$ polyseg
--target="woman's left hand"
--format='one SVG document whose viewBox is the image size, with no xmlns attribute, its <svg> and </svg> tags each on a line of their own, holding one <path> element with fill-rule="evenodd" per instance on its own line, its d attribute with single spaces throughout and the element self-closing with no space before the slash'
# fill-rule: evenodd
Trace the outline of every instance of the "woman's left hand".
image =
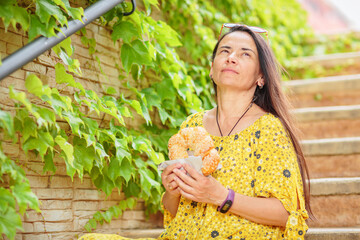
<svg viewBox="0 0 360 240">
<path fill-rule="evenodd" d="M 176 175 L 174 179 L 178 185 L 178 188 L 182 196 L 186 198 L 194 201 L 199 202 L 209 203 L 217 205 L 221 205 L 226 198 L 228 194 L 228 190 L 219 182 L 211 176 L 206 177 L 200 174 L 193 168 L 187 164 L 183 164 L 184 168 L 189 175 L 177 169 L 173 171 Z"/>
</svg>

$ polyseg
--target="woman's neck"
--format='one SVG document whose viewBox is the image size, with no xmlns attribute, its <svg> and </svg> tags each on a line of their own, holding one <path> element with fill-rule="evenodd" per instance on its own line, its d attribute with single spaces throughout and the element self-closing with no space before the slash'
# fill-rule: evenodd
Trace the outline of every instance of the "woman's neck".
<svg viewBox="0 0 360 240">
<path fill-rule="evenodd" d="M 226 92 L 226 94 L 223 92 L 218 92 L 217 101 L 219 116 L 218 116 L 220 121 L 225 121 L 226 119 L 230 119 L 240 117 L 248 107 L 251 102 L 252 102 L 253 98 L 253 93 L 252 93 L 248 91 L 240 92 L 236 91 L 232 91 L 230 92 Z"/>
</svg>

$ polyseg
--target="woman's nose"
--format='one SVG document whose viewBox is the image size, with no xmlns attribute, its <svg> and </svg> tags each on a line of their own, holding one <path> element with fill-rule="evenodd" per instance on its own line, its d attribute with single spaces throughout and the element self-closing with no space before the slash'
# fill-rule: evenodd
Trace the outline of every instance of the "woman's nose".
<svg viewBox="0 0 360 240">
<path fill-rule="evenodd" d="M 236 62 L 236 57 L 234 52 L 230 54 L 229 53 L 227 60 L 228 64 L 229 63 L 235 64 Z"/>
</svg>

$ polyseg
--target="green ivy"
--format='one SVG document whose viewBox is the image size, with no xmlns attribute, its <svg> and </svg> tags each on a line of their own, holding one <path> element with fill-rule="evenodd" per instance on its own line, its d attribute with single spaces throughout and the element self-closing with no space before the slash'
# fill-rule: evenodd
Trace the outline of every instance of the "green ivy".
<svg viewBox="0 0 360 240">
<path fill-rule="evenodd" d="M 111 39 L 119 44 L 121 66 L 117 66 L 120 74 L 118 78 L 133 95 L 128 98 L 111 87 L 106 88 L 100 97 L 95 91 L 85 89 L 73 76 L 82 76 L 79 60 L 73 58 L 74 47 L 69 37 L 52 49 L 62 61 L 54 66 L 57 86 L 52 88 L 44 84 L 39 77 L 33 74 L 27 76 L 25 84 L 27 92 L 19 92 L 10 87 L 9 97 L 16 103 L 16 113 L 12 115 L 0 110 L 0 137 L 20 146 L 23 153 L 35 152 L 44 162 L 43 172 L 55 173 L 56 167 L 53 161 L 55 156 L 60 156 L 65 161 L 67 174 L 72 178 L 88 175 L 96 187 L 108 195 L 115 189 L 124 193 L 126 199 L 111 207 L 97 212 L 84 227 L 89 232 L 97 226 L 121 215 L 124 210 L 134 208 L 137 199 L 144 199 L 147 215 L 160 210 L 160 197 L 163 190 L 157 164 L 167 159 L 167 142 L 188 115 L 214 106 L 213 93 L 208 75 L 210 63 L 209 59 L 222 23 L 227 22 L 241 22 L 262 27 L 268 29 L 271 46 L 283 63 L 290 57 L 302 55 L 303 40 L 312 35 L 305 25 L 305 15 L 295 0 L 267 1 L 217 1 L 203 0 L 191 1 L 175 0 L 163 1 L 159 4 L 157 0 L 144 0 L 131 16 L 125 17 L 121 14 L 130 9 L 125 3 L 117 6 L 100 18 L 99 22 L 111 30 Z M 10 25 L 15 29 L 22 29 L 28 36 L 30 41 L 39 36 L 51 37 L 72 19 L 81 19 L 84 12 L 82 8 L 72 8 L 67 0 L 37 0 L 25 1 L 20 4 L 15 0 L 8 0 L 0 2 L 0 17 L 7 29 Z M 20 162 L 8 158 L 1 149 L 0 154 L 1 163 L 0 172 L 1 180 L 9 185 L 0 188 L 2 199 L 6 204 L 0 204 L 0 232 L 13 239 L 17 229 L 21 230 L 20 215 L 29 208 L 39 211 L 37 198 L 31 191 Z M 101 73 L 106 77 L 106 73 L 102 70 L 95 39 L 86 37 L 86 29 L 80 30 L 82 44 L 89 49 L 89 54 L 98 64 Z M 136 118 L 143 119 L 144 125 L 131 128 L 125 124 L 127 119 Z M 111 122 L 98 122 L 91 118 L 94 114 L 103 119 L 110 116 Z M 68 96 L 61 92 L 65 87 L 74 88 L 76 92 Z M 57 119 L 67 123 L 71 129 L 67 131 L 60 127 Z M 288 14 L 296 14 L 298 18 L 288 18 Z M 130 76 L 136 82 L 132 85 L 128 80 Z M 139 87 L 145 82 L 151 82 L 145 87 Z M 12 216 L 12 223 L 9 224 L 8 214 Z M 97 1 L 89 0 L 89 5 Z M 20 207 L 17 211 L 16 204 Z"/>
</svg>

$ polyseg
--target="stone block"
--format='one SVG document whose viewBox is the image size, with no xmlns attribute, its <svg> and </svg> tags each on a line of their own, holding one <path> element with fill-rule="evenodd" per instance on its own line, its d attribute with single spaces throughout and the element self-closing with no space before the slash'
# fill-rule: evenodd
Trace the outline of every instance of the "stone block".
<svg viewBox="0 0 360 240">
<path fill-rule="evenodd" d="M 93 23 L 90 24 L 86 26 L 86 30 L 88 33 L 89 29 L 92 33 L 96 33 L 95 34 L 99 32 L 99 26 L 97 24 Z"/>
<path fill-rule="evenodd" d="M 48 51 L 47 51 L 43 54 L 42 54 L 37 58 L 40 64 L 48 66 L 50 66 L 54 67 L 54 66 L 56 63 L 52 57 L 50 55 Z"/>
<path fill-rule="evenodd" d="M 42 200 L 41 203 L 41 207 L 39 207 L 43 210 L 55 210 L 55 209 L 59 210 L 72 209 L 72 201 L 70 200 Z"/>
<path fill-rule="evenodd" d="M 72 231 L 73 227 L 73 226 L 72 222 L 59 222 L 55 223 L 49 222 L 34 222 L 34 232 L 68 232 Z"/>
<path fill-rule="evenodd" d="M 34 223 L 24 222 L 23 223 L 24 232 L 30 232 L 30 233 L 34 231 L 33 224 Z"/>
<path fill-rule="evenodd" d="M 87 178 L 83 177 L 83 179 L 78 178 L 74 178 L 74 186 L 75 188 L 84 189 L 95 189 L 95 187 L 90 178 Z"/>
<path fill-rule="evenodd" d="M 125 220 L 146 220 L 144 211 L 140 211 L 128 210 L 129 211 L 124 211 L 122 216 L 121 218 Z"/>
<path fill-rule="evenodd" d="M 99 26 L 98 31 L 101 36 L 111 39 L 111 35 L 110 30 L 105 27 L 101 26 Z"/>
<path fill-rule="evenodd" d="M 74 200 L 102 200 L 103 198 L 101 193 L 97 190 L 93 190 L 77 189 L 74 193 Z"/>
<path fill-rule="evenodd" d="M 74 201 L 73 204 L 73 210 L 77 211 L 82 210 L 92 210 L 96 211 L 99 210 L 99 203 L 103 201 Z"/>
<path fill-rule="evenodd" d="M 23 234 L 24 237 L 21 240 L 62 240 L 77 240 L 79 235 L 80 235 L 80 232 L 61 232 L 59 233 L 54 233 L 44 234 L 46 233 L 40 234 Z"/>
<path fill-rule="evenodd" d="M 30 184 L 31 187 L 34 188 L 47 188 L 49 185 L 49 179 L 46 175 L 45 177 L 43 176 L 27 176 L 29 180 Z"/>
<path fill-rule="evenodd" d="M 101 66 L 104 73 L 107 75 L 115 77 L 118 77 L 119 74 L 118 69 L 114 68 L 116 67 L 111 67 L 104 64 L 101 65 L 103 66 Z"/>
<path fill-rule="evenodd" d="M 97 43 L 98 44 L 103 46 L 107 48 L 114 49 L 116 49 L 116 47 L 114 43 L 111 38 L 105 37 L 99 34 L 95 34 L 95 39 Z"/>
<path fill-rule="evenodd" d="M 88 211 L 74 211 L 74 216 L 75 218 L 84 219 L 88 219 L 92 218 L 92 216 L 99 210 L 90 210 Z"/>
<path fill-rule="evenodd" d="M 45 75 L 46 73 L 46 67 L 40 64 L 32 62 L 31 62 L 27 64 L 22 67 L 22 69 L 26 70 L 27 71 L 43 74 Z"/>
<path fill-rule="evenodd" d="M 15 45 L 21 47 L 23 44 L 22 36 L 18 34 L 16 34 L 12 32 L 5 32 L 5 30 L 4 29 L 0 29 L 0 38 L 1 40 Z"/>
<path fill-rule="evenodd" d="M 34 211 L 27 211 L 27 215 L 25 217 L 25 221 L 28 222 L 40 222 L 45 220 L 45 222 L 56 222 L 67 221 L 71 221 L 73 218 L 72 210 L 67 210 L 61 209 L 63 210 L 42 210 L 40 214 Z"/>
<path fill-rule="evenodd" d="M 23 234 L 23 238 L 21 239 L 26 240 L 47 240 L 52 239 L 51 234 L 39 233 L 41 234 Z"/>
<path fill-rule="evenodd" d="M 50 177 L 50 188 L 61 188 L 65 189 L 68 188 L 72 188 L 73 186 L 73 182 L 71 180 L 70 176 L 52 176 L 54 177 Z"/>
<path fill-rule="evenodd" d="M 14 81 L 16 82 L 11 82 L 11 85 L 14 85 L 15 90 L 16 89 L 25 90 L 25 71 L 20 69 L 17 70 L 9 75 L 11 77 L 18 78 L 19 80 Z"/>
<path fill-rule="evenodd" d="M 87 48 L 82 45 L 76 44 L 75 42 L 74 46 L 75 46 L 74 58 L 77 58 L 79 56 L 83 56 L 81 57 L 87 58 L 91 60 L 92 58 L 92 57 L 89 53 L 89 52 L 88 48 Z"/>
<path fill-rule="evenodd" d="M 0 41 L 0 52 L 2 53 L 6 53 L 6 42 L 2 41 Z"/>
<path fill-rule="evenodd" d="M 21 46 L 16 45 L 9 43 L 7 43 L 6 48 L 6 52 L 9 56 L 10 55 L 21 48 Z"/>
<path fill-rule="evenodd" d="M 97 82 L 99 82 L 99 72 L 94 71 L 86 69 L 82 69 L 83 74 L 82 77 L 84 79 L 91 80 Z"/>
<path fill-rule="evenodd" d="M 100 201 L 99 204 L 99 209 L 107 209 L 111 207 L 112 206 L 114 206 L 118 204 L 120 202 L 118 201 L 112 201 L 106 200 L 108 201 Z"/>
<path fill-rule="evenodd" d="M 33 191 L 39 199 L 58 199 L 56 200 L 63 199 L 72 199 L 74 194 L 73 190 L 71 189 L 34 189 Z"/>
</svg>

